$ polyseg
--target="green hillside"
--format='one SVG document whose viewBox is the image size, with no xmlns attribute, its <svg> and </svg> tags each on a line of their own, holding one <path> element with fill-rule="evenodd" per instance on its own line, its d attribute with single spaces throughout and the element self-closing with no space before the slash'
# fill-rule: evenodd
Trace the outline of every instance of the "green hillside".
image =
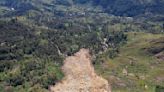
<svg viewBox="0 0 164 92">
<path fill-rule="evenodd" d="M 159 49 L 159 47 L 153 47 L 152 43 L 157 42 L 155 46 L 162 46 L 162 48 L 164 47 L 162 38 L 164 37 L 163 35 L 159 34 L 153 35 L 155 34 L 145 33 L 141 33 L 131 32 L 133 33 L 128 33 L 128 40 L 127 44 L 122 47 L 121 46 L 120 52 L 116 58 L 112 59 L 109 58 L 107 53 L 100 55 L 98 59 L 98 63 L 95 65 L 97 72 L 105 78 L 109 80 L 109 81 L 113 87 L 113 92 L 155 92 L 156 87 L 160 85 L 161 86 L 163 86 L 164 85 L 164 81 L 160 79 L 162 79 L 164 75 L 163 67 L 164 65 L 163 59 L 157 58 L 154 54 L 147 52 L 147 49 L 145 48 Z M 157 53 L 163 53 L 164 51 L 163 49 Z M 99 61 L 103 61 L 103 63 L 99 63 Z"/>
<path fill-rule="evenodd" d="M 15 8 L 18 11 L 24 12 L 32 9 L 41 10 L 47 9 L 51 7 L 53 7 L 57 5 L 63 5 L 68 7 L 73 6 L 79 6 L 79 4 L 85 5 L 89 4 L 92 7 L 101 6 L 105 12 L 107 12 L 111 14 L 122 16 L 133 16 L 147 14 L 152 14 L 150 13 L 157 14 L 164 14 L 164 6 L 163 8 L 164 1 L 162 0 L 113 0 L 115 1 L 111 0 L 1 0 L 0 3 L 2 6 L 6 6 L 11 8 Z"/>
<path fill-rule="evenodd" d="M 90 50 L 90 52 L 93 57 L 93 64 L 98 74 L 108 80 L 111 85 L 113 92 L 154 92 L 159 88 L 163 89 L 164 85 L 164 37 L 164 0 L 0 0 L 0 92 L 48 92 L 51 85 L 55 85 L 63 79 L 64 75 L 61 68 L 63 61 L 67 56 L 71 56 L 82 48 L 86 48 Z"/>
</svg>

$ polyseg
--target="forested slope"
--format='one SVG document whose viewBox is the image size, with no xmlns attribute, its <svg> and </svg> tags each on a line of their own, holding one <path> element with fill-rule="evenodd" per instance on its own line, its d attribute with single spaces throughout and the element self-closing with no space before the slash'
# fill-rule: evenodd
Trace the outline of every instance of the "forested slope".
<svg viewBox="0 0 164 92">
<path fill-rule="evenodd" d="M 133 91 L 145 91 L 150 92 L 151 88 L 155 88 L 162 85 L 163 77 L 162 73 L 158 66 L 162 69 L 160 65 L 163 58 L 163 51 L 164 17 L 163 13 L 164 13 L 163 0 L 0 0 L 0 92 L 47 92 L 50 85 L 54 85 L 60 81 L 64 76 L 61 70 L 61 66 L 63 65 L 63 61 L 66 57 L 71 55 L 83 48 L 89 49 L 93 58 L 93 63 L 99 75 L 111 81 L 113 92 L 118 90 L 122 92 Z M 151 76 L 144 80 L 139 80 L 139 84 L 135 79 L 144 74 Z M 123 76 L 121 72 L 124 68 L 132 73 L 132 76 Z M 127 69 L 126 65 L 131 58 L 134 63 L 134 66 L 129 65 Z M 126 85 L 120 86 L 115 82 L 120 82 Z M 111 75 L 115 76 L 111 78 L 119 79 L 119 81 L 114 79 L 108 79 Z M 147 90 L 143 88 L 145 85 L 150 86 Z M 153 73 L 147 71 L 151 67 L 148 65 L 152 65 L 151 70 Z M 123 90 L 122 87 L 128 88 Z M 134 81 L 130 79 L 134 77 Z M 154 71 L 152 67 L 155 67 Z M 160 80 L 160 82 L 154 82 Z"/>
</svg>

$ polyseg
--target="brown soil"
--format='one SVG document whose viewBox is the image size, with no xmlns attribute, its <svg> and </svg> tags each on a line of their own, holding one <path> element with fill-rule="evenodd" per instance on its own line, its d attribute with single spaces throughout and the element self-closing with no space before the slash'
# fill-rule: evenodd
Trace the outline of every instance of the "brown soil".
<svg viewBox="0 0 164 92">
<path fill-rule="evenodd" d="M 110 85 L 109 87 L 108 81 L 98 76 L 97 76 L 91 63 L 91 57 L 89 53 L 89 50 L 83 49 L 82 49 L 73 56 L 67 57 L 64 62 L 64 66 L 62 67 L 63 71 L 65 74 L 65 78 L 59 83 L 54 86 L 50 87 L 50 91 L 53 92 L 111 92 Z"/>
</svg>

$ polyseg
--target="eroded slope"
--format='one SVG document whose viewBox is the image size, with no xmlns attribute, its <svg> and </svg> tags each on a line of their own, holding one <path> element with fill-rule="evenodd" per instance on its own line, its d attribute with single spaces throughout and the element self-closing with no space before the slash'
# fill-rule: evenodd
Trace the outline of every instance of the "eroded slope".
<svg viewBox="0 0 164 92">
<path fill-rule="evenodd" d="M 50 88 L 51 91 L 54 92 L 111 92 L 110 89 L 108 82 L 108 81 L 96 75 L 96 74 L 92 65 L 91 64 L 91 56 L 89 55 L 89 51 L 85 49 L 82 49 L 73 56 L 67 57 L 65 61 L 64 62 L 64 66 L 62 67 L 64 74 L 65 72 L 65 76 L 64 80 L 63 80 L 55 86 Z"/>
</svg>

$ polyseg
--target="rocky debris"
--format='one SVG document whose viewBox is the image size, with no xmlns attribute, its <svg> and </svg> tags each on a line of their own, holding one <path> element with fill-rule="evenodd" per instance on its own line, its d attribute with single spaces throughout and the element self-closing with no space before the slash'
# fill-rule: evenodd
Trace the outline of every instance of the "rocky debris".
<svg viewBox="0 0 164 92">
<path fill-rule="evenodd" d="M 63 71 L 65 74 L 65 78 L 59 83 L 54 86 L 50 87 L 50 91 L 53 92 L 111 92 L 110 85 L 109 87 L 108 81 L 98 76 L 97 76 L 91 63 L 91 57 L 89 53 L 89 50 L 83 49 L 82 49 L 73 56 L 67 57 L 64 62 L 64 66 L 62 67 Z"/>
<path fill-rule="evenodd" d="M 127 69 L 123 69 L 122 71 L 123 75 L 126 75 L 127 77 L 128 73 Z"/>
<path fill-rule="evenodd" d="M 111 85 L 116 87 L 123 88 L 127 86 L 125 82 L 126 81 L 124 81 L 119 78 L 115 76 L 109 76 L 108 81 L 110 81 Z"/>
<path fill-rule="evenodd" d="M 164 61 L 164 51 L 162 52 L 161 52 L 155 55 L 158 60 L 160 61 Z"/>
<path fill-rule="evenodd" d="M 162 76 L 160 76 L 156 77 L 156 82 L 160 83 L 163 82 L 164 82 L 164 75 Z"/>
<path fill-rule="evenodd" d="M 145 89 L 148 89 L 148 85 L 144 85 Z"/>
<path fill-rule="evenodd" d="M 133 73 L 128 73 L 128 76 L 133 77 L 137 76 Z"/>
</svg>

